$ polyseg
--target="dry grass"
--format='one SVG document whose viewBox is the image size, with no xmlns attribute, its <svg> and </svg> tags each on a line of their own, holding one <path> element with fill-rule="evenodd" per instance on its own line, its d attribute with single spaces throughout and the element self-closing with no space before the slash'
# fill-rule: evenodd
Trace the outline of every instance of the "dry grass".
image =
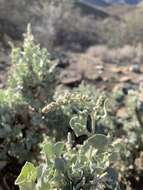
<svg viewBox="0 0 143 190">
<path fill-rule="evenodd" d="M 88 49 L 86 53 L 89 55 L 87 56 L 95 57 L 95 58 L 99 57 L 103 62 L 112 63 L 120 63 L 124 64 L 128 63 L 133 64 L 135 63 L 140 64 L 143 62 L 143 48 L 142 44 L 139 44 L 135 46 L 127 45 L 126 45 L 121 48 L 109 48 L 106 46 L 94 46 Z"/>
</svg>

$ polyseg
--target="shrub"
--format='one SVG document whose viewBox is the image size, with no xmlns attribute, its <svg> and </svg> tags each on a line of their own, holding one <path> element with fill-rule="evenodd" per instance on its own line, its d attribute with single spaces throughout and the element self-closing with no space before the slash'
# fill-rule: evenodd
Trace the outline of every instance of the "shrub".
<svg viewBox="0 0 143 190">
<path fill-rule="evenodd" d="M 121 151 L 120 152 L 121 160 L 117 162 L 116 167 L 117 165 L 117 169 L 119 172 L 120 179 L 122 186 L 122 188 L 125 189 L 129 188 L 130 189 L 134 188 L 136 189 L 141 182 L 142 180 L 142 173 L 141 169 L 141 165 L 137 164 L 137 160 L 141 160 L 141 159 L 140 155 L 143 149 L 142 142 L 143 142 L 142 121 L 143 120 L 142 115 L 142 103 L 139 99 L 139 95 L 137 91 L 130 91 L 128 95 L 124 96 L 126 95 L 121 91 L 116 91 L 111 98 L 112 100 L 112 109 L 110 106 L 110 109 L 108 113 L 110 120 L 105 120 L 104 125 L 105 126 L 109 126 L 110 130 L 109 131 L 113 138 L 113 139 L 120 138 L 122 139 L 122 143 L 124 144 L 124 148 L 119 150 Z M 126 114 L 121 114 L 124 116 L 119 116 L 117 111 L 121 109 L 124 108 Z"/>
<path fill-rule="evenodd" d="M 108 63 L 123 64 L 125 64 L 123 65 L 132 63 L 133 64 L 138 63 L 136 64 L 141 64 L 143 59 L 143 55 L 142 51 L 143 49 L 142 44 L 139 44 L 135 46 L 127 45 L 122 46 L 124 47 L 113 48 L 109 48 L 106 46 L 100 45 L 90 47 L 87 51 L 86 54 L 89 56 L 97 58 L 97 57 L 101 59 L 102 61 Z"/>
<path fill-rule="evenodd" d="M 70 121 L 70 126 L 78 137 L 84 134 L 87 134 L 87 139 L 83 141 L 80 145 L 73 146 L 75 139 L 72 138 L 72 134 L 68 132 L 68 139 L 67 143 L 62 141 L 55 143 L 48 142 L 43 145 L 44 158 L 45 162 L 36 168 L 32 163 L 27 162 L 24 166 L 20 174 L 15 183 L 15 184 L 19 185 L 20 189 L 35 189 L 39 190 L 48 189 L 60 189 L 64 190 L 83 189 L 87 190 L 90 189 L 104 189 L 105 187 L 109 189 L 120 189 L 117 181 L 118 175 L 111 166 L 112 163 L 114 163 L 114 159 L 117 159 L 117 152 L 119 146 L 118 141 L 111 143 L 110 138 L 102 134 L 95 134 L 96 132 L 95 123 L 97 119 L 105 116 L 100 114 L 101 109 L 106 113 L 105 107 L 103 106 L 104 98 L 100 96 L 95 105 L 93 100 L 86 96 L 81 95 L 79 92 L 75 94 L 68 94 L 63 97 L 55 102 L 51 103 L 43 109 L 43 112 L 48 112 L 58 108 L 62 106 L 69 104 L 77 106 L 77 109 L 84 105 L 84 109 L 78 112 L 78 116 L 72 117 Z M 86 116 L 88 112 L 91 117 L 91 126 L 89 132 L 86 126 Z"/>
<path fill-rule="evenodd" d="M 9 88 L 11 88 L 15 90 L 15 92 L 20 92 L 27 103 L 29 103 L 32 107 L 40 109 L 39 108 L 41 107 L 46 103 L 51 100 L 54 93 L 55 83 L 54 67 L 55 67 L 50 60 L 48 51 L 44 48 L 40 49 L 40 45 L 35 45 L 33 36 L 31 33 L 30 25 L 28 29 L 23 45 L 23 51 L 21 48 L 17 48 L 13 47 L 12 52 L 12 66 L 9 72 L 8 84 Z"/>
<path fill-rule="evenodd" d="M 143 144 L 143 138 L 142 140 L 143 135 L 142 128 L 142 105 L 140 101 L 139 102 L 138 94 L 135 92 L 130 92 L 125 101 L 126 101 L 126 105 L 128 113 L 128 118 L 125 122 L 125 120 L 121 121 L 124 122 L 124 128 L 125 136 L 123 136 L 123 137 L 125 144 L 125 149 L 123 155 L 122 153 L 122 158 L 124 161 L 124 166 L 121 171 L 124 178 L 127 179 L 127 184 L 131 186 L 133 185 L 133 182 L 131 180 L 130 184 L 128 180 L 130 178 L 134 179 L 134 183 L 137 184 L 141 179 L 142 173 L 140 169 L 136 166 L 136 161 L 143 149 L 142 142 Z M 140 176 L 139 178 L 137 177 Z"/>
<path fill-rule="evenodd" d="M 135 13 L 133 10 L 133 13 L 125 15 L 120 19 L 111 18 L 111 17 L 106 19 L 101 22 L 96 23 L 97 33 L 100 39 L 100 43 L 103 44 L 105 44 L 110 47 L 121 47 L 127 44 L 128 45 L 135 45 L 135 47 L 138 43 L 142 43 L 143 41 L 143 28 L 141 22 L 142 24 L 142 15 L 140 11 L 138 9 Z M 134 19 L 131 18 L 135 17 L 134 18 Z"/>
<path fill-rule="evenodd" d="M 4 188 L 6 188 L 5 184 L 11 188 L 9 183 L 15 176 L 18 171 L 16 169 L 10 172 L 5 169 L 9 166 L 9 169 L 16 162 L 16 168 L 27 160 L 38 160 L 39 143 L 43 140 L 43 132 L 48 134 L 47 122 L 42 117 L 41 109 L 45 104 L 52 100 L 52 98 L 56 84 L 55 77 L 56 73 L 54 64 L 52 64 L 49 58 L 49 55 L 46 49 L 42 48 L 41 49 L 39 45 L 35 45 L 34 40 L 29 28 L 24 40 L 24 44 L 22 48 L 17 48 L 13 47 L 12 52 L 12 65 L 10 69 L 8 80 L 7 88 L 0 91 L 0 140 L 1 144 L 0 149 L 0 163 L 4 164 L 0 165 L 0 173 L 4 173 L 0 178 L 5 179 Z M 8 179 L 13 172 L 11 180 Z"/>
<path fill-rule="evenodd" d="M 142 42 L 143 36 L 143 28 L 141 22 L 142 24 L 142 14 L 139 12 L 137 12 L 132 15 L 128 16 L 125 17 L 125 22 L 126 26 L 125 31 L 126 43 L 134 45 L 135 44 L 142 43 L 143 41 Z M 134 16 L 134 19 L 130 19 L 133 17 L 131 16 Z"/>
<path fill-rule="evenodd" d="M 102 21 L 103 22 L 98 22 L 97 25 L 97 32 L 99 36 L 101 43 L 102 44 L 106 44 L 108 46 L 113 48 L 123 46 L 125 44 L 126 44 L 124 36 L 125 32 L 124 31 L 124 24 L 120 21 L 113 18 L 108 18 Z"/>
<path fill-rule="evenodd" d="M 47 2 L 49 3 L 45 5 L 46 9 L 43 10 L 43 16 L 40 20 L 40 28 L 39 25 L 38 25 L 34 27 L 37 35 L 40 39 L 41 43 L 43 42 L 45 45 L 51 48 L 59 46 L 75 50 L 82 50 L 91 44 L 94 44 L 97 40 L 96 30 L 95 25 L 95 19 L 87 15 L 83 15 L 80 10 L 81 9 L 76 6 L 75 7 L 74 1 L 69 1 L 63 0 L 59 2 L 56 1 L 52 2 L 54 1 Z"/>
<path fill-rule="evenodd" d="M 72 116 L 70 123 L 72 138 L 72 146 L 74 147 L 82 143 L 89 138 L 92 129 L 91 125 L 92 121 L 92 110 L 91 108 L 94 104 L 95 108 L 100 101 L 101 110 L 96 110 L 99 115 L 100 116 L 96 115 L 95 128 L 96 129 L 95 133 L 104 135 L 109 134 L 113 141 L 119 138 L 122 139 L 123 146 L 120 150 L 120 155 L 121 159 L 117 160 L 115 164 L 120 175 L 119 176 L 120 182 L 122 185 L 122 189 L 137 187 L 137 184 L 141 183 L 142 179 L 142 163 L 141 165 L 143 145 L 142 147 L 143 138 L 142 127 L 143 123 L 142 112 L 142 100 L 139 100 L 139 94 L 142 94 L 142 91 L 138 93 L 137 91 L 130 92 L 126 96 L 122 90 L 122 89 L 113 93 L 108 99 L 108 109 L 106 108 L 106 104 L 105 97 L 99 98 L 101 93 L 93 87 L 86 85 L 80 85 L 78 88 L 73 90 L 72 96 L 65 96 L 67 101 L 63 101 L 63 96 L 58 95 L 57 101 L 49 105 L 46 109 L 53 112 L 54 114 L 54 110 L 58 108 L 62 105 L 62 110 L 63 108 L 65 114 Z M 123 117 L 118 115 L 118 111 L 124 107 L 126 113 Z M 80 102 L 78 94 L 82 94 L 85 98 L 83 102 Z M 102 114 L 107 117 L 101 117 Z M 106 112 L 102 112 L 105 108 Z M 86 103 L 85 99 L 88 100 Z M 88 105 L 92 105 L 91 107 Z"/>
<path fill-rule="evenodd" d="M 20 174 L 15 183 L 19 185 L 20 189 L 30 189 L 28 190 L 37 189 L 62 189 L 68 190 L 79 189 L 102 189 L 106 187 L 112 189 L 118 187 L 117 181 L 117 175 L 114 170 L 108 168 L 110 161 L 113 162 L 112 158 L 114 157 L 115 152 L 109 153 L 108 151 L 104 152 L 104 151 L 100 152 L 104 146 L 107 146 L 103 142 L 107 143 L 108 139 L 102 135 L 97 135 L 91 137 L 84 145 L 80 145 L 76 150 L 70 148 L 68 144 L 61 142 L 55 144 L 49 143 L 44 145 L 44 152 L 47 159 L 45 159 L 45 164 L 41 164 L 40 166 L 36 167 L 32 164 L 27 162 L 24 166 Z M 102 147 L 97 147 L 98 142 L 99 145 L 102 138 Z M 90 140 L 92 143 L 90 145 Z"/>
<path fill-rule="evenodd" d="M 86 85 L 83 83 L 78 87 L 72 90 L 73 91 L 62 92 L 64 91 L 60 92 L 57 91 L 55 98 L 55 102 L 48 105 L 48 107 L 45 107 L 44 110 L 45 117 L 51 114 L 55 115 L 61 109 L 65 116 L 67 116 L 70 126 L 68 125 L 67 127 L 68 131 L 72 132 L 73 137 L 78 144 L 88 137 L 88 131 L 91 131 L 91 128 L 90 128 L 92 120 L 94 110 L 92 110 L 93 105 L 94 107 L 99 106 L 98 113 L 100 116 L 103 115 L 103 117 L 94 116 L 96 117 L 95 126 L 92 126 L 93 128 L 95 127 L 96 129 L 96 133 L 103 133 L 104 135 L 104 130 L 99 130 L 98 132 L 97 125 L 100 120 L 103 120 L 106 115 L 105 107 L 106 101 L 105 102 L 106 97 L 104 93 L 103 94 L 102 98 L 98 100 L 99 96 L 102 93 L 95 89 L 92 85 L 92 88 L 90 85 Z M 83 126 L 87 129 L 85 129 L 83 134 L 81 133 L 80 135 L 80 127 L 83 127 L 81 126 L 77 125 L 77 132 L 73 132 L 73 128 L 70 122 L 70 117 L 71 118 L 76 118 L 72 120 L 71 121 L 73 124 L 80 118 L 81 121 L 83 118 Z M 81 102 L 80 100 L 80 96 L 82 93 L 86 100 L 85 102 L 84 98 Z M 101 105 L 97 105 L 98 102 Z M 72 94 L 70 97 L 70 93 Z M 66 125 L 62 127 L 64 128 Z M 79 93 L 79 98 L 78 96 Z M 85 112 L 83 111 L 86 110 Z M 82 115 L 83 112 L 83 117 Z"/>
</svg>

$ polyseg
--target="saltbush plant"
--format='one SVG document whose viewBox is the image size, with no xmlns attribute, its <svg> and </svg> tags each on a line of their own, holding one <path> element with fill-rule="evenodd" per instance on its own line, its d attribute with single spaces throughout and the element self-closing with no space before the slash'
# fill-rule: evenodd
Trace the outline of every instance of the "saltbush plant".
<svg viewBox="0 0 143 190">
<path fill-rule="evenodd" d="M 107 106 L 109 107 L 108 112 L 108 119 L 105 119 L 103 123 L 102 121 L 102 126 L 107 127 L 110 135 L 114 139 L 118 138 L 122 139 L 122 142 L 124 146 L 120 149 L 120 156 L 121 160 L 116 163 L 116 167 L 118 168 L 122 189 L 131 189 L 136 188 L 140 187 L 136 185 L 142 185 L 142 176 L 143 174 L 141 168 L 142 167 L 141 160 L 141 156 L 140 156 L 143 149 L 142 142 L 143 144 L 143 134 L 142 127 L 143 125 L 142 120 L 143 122 L 142 113 L 142 102 L 139 98 L 139 94 L 137 90 L 130 90 L 127 95 L 123 91 L 123 89 L 120 89 L 113 93 L 113 95 L 108 99 L 112 99 L 112 102 Z"/>
<path fill-rule="evenodd" d="M 142 129 L 143 123 L 142 124 L 143 119 L 142 114 L 142 101 L 139 100 L 139 94 L 135 91 L 130 91 L 128 95 L 124 98 L 126 110 L 127 110 L 127 116 L 124 118 L 116 118 L 119 123 L 120 121 L 120 125 L 122 125 L 122 128 L 116 128 L 116 135 L 118 130 L 119 132 L 120 130 L 120 136 L 123 140 L 125 146 L 121 153 L 122 162 L 118 165 L 120 165 L 120 170 L 122 178 L 125 182 L 124 183 L 131 188 L 137 184 L 141 182 L 141 177 L 143 174 L 141 168 L 141 164 L 137 164 L 137 160 L 140 156 L 140 154 L 143 150 L 143 133 Z M 140 161 L 141 163 L 141 159 L 140 157 Z"/>
<path fill-rule="evenodd" d="M 14 184 L 19 185 L 21 190 L 33 189 L 38 190 L 50 190 L 54 189 L 69 190 L 78 190 L 82 189 L 87 190 L 97 189 L 98 190 L 107 188 L 108 189 L 119 189 L 118 181 L 118 175 L 116 171 L 112 168 L 114 161 L 118 158 L 119 142 L 118 140 L 112 143 L 110 137 L 106 136 L 103 134 L 96 134 L 96 128 L 95 123 L 100 117 L 102 118 L 106 116 L 105 102 L 105 98 L 102 96 L 99 97 L 96 102 L 88 96 L 81 95 L 80 93 L 75 93 L 71 94 L 67 94 L 61 98 L 56 101 L 49 104 L 42 110 L 44 113 L 49 112 L 64 106 L 68 104 L 76 106 L 77 109 L 84 106 L 84 110 L 78 110 L 78 114 L 72 117 L 70 121 L 70 126 L 73 131 L 77 137 L 86 134 L 87 138 L 80 144 L 75 144 L 75 140 L 70 132 L 68 134 L 67 142 L 63 141 L 53 143 L 49 141 L 43 144 L 43 148 L 42 152 L 44 152 L 44 162 L 36 168 L 32 163 L 26 162 L 20 174 Z M 91 125 L 90 130 L 87 129 L 86 122 L 87 118 L 85 116 L 89 114 L 91 118 Z M 104 112 L 101 115 L 101 109 Z"/>
<path fill-rule="evenodd" d="M 82 85 L 71 93 L 57 95 L 54 102 L 50 103 L 53 99 L 56 83 L 56 65 L 51 63 L 47 50 L 35 44 L 29 27 L 24 40 L 24 44 L 22 48 L 12 48 L 12 65 L 9 74 L 7 88 L 0 91 L 0 179 L 4 177 L 2 183 L 7 184 L 9 180 L 7 168 L 11 168 L 12 161 L 15 165 L 15 168 L 24 164 L 26 160 L 31 162 L 26 162 L 19 177 L 17 178 L 16 183 L 23 190 L 27 189 L 46 190 L 60 189 L 64 190 L 93 189 L 119 189 L 117 181 L 118 175 L 112 167 L 117 158 L 117 152 L 121 144 L 118 138 L 121 137 L 125 147 L 120 150 L 122 161 L 118 161 L 116 165 L 121 176 L 120 180 L 126 187 L 133 186 L 130 182 L 131 177 L 135 183 L 142 180 L 138 177 L 143 175 L 142 172 L 140 162 L 143 149 L 142 142 L 142 129 L 143 123 L 142 112 L 142 102 L 138 100 L 138 93 L 126 93 L 122 90 L 117 92 L 111 98 L 111 102 L 113 109 L 107 109 L 107 97 L 89 86 Z M 42 153 L 43 154 L 39 155 L 40 149 L 39 145 L 47 134 L 51 137 L 51 140 L 43 144 Z M 122 107 L 128 108 L 127 116 L 123 117 L 118 117 L 117 112 Z M 34 166 L 39 159 L 43 162 L 37 167 Z M 43 109 L 42 109 L 45 104 L 49 104 Z M 15 176 L 20 172 L 17 170 Z M 68 141 L 66 139 L 68 133 Z"/>
<path fill-rule="evenodd" d="M 12 64 L 10 70 L 8 74 L 8 80 L 6 89 L 0 90 L 0 156 L 0 178 L 5 179 L 4 188 L 10 185 L 9 183 L 15 176 L 18 171 L 15 169 L 10 173 L 6 168 L 10 168 L 14 164 L 16 168 L 27 160 L 38 160 L 39 143 L 43 141 L 43 133 L 48 133 L 47 121 L 42 118 L 41 108 L 47 103 L 52 100 L 53 95 L 56 84 L 56 78 L 55 80 L 56 73 L 55 68 L 55 64 L 50 61 L 48 51 L 44 48 L 40 48 L 40 46 L 35 44 L 31 29 L 29 24 L 27 32 L 25 36 L 23 45 L 21 48 L 17 48 L 12 45 Z M 9 180 L 9 175 L 13 175 L 12 176 L 11 180 Z M 1 177 L 1 173 L 3 174 Z"/>
<path fill-rule="evenodd" d="M 135 46 L 140 43 L 143 43 L 143 39 L 142 32 L 143 28 L 141 24 L 142 19 L 142 15 L 140 11 L 138 9 L 135 13 L 134 11 L 128 15 L 124 15 L 123 20 L 119 20 L 112 17 L 107 18 L 102 21 L 102 22 L 100 21 L 96 23 L 97 33 L 100 39 L 101 44 L 105 44 L 110 47 L 116 48 L 118 47 L 122 47 L 128 44 L 129 45 L 135 45 Z M 134 16 L 134 19 L 132 19 L 132 16 Z"/>
<path fill-rule="evenodd" d="M 3 110 L 7 110 L 7 114 L 9 119 L 3 114 L 0 115 L 1 121 L 1 131 L 5 125 L 9 125 L 5 128 L 9 128 L 9 131 L 16 130 L 20 131 L 19 138 L 24 141 L 22 146 L 25 146 L 24 142 L 27 143 L 32 140 L 32 135 L 35 139 L 37 135 L 34 135 L 34 131 L 38 131 L 42 126 L 42 114 L 40 113 L 40 109 L 44 104 L 49 102 L 52 98 L 54 93 L 55 83 L 54 67 L 49 59 L 49 55 L 46 49 L 41 49 L 39 45 L 35 45 L 33 35 L 32 36 L 30 25 L 28 27 L 27 33 L 25 36 L 24 43 L 22 48 L 18 48 L 12 47 L 12 65 L 10 69 L 9 74 L 7 88 L 0 91 L 0 104 L 2 114 Z M 1 137 L 6 144 L 6 140 L 12 144 L 11 139 L 7 135 L 5 138 Z M 15 142 L 21 141 L 15 138 L 12 141 Z M 25 131 L 29 130 L 29 134 Z M 23 155 L 20 159 L 24 159 Z M 28 145 L 30 150 L 31 145 Z M 16 125 L 22 125 L 19 127 Z M 10 132 L 10 136 L 13 134 Z"/>
<path fill-rule="evenodd" d="M 127 188 L 131 188 L 137 184 L 141 183 L 142 169 L 141 159 L 142 161 L 141 153 L 143 149 L 142 143 L 143 141 L 143 134 L 142 129 L 143 123 L 142 112 L 142 100 L 139 99 L 139 94 L 136 90 L 129 91 L 127 95 L 122 88 L 114 92 L 112 96 L 108 96 L 108 102 L 104 95 L 99 101 L 98 99 L 100 92 L 96 89 L 90 85 L 81 85 L 72 91 L 75 93 L 76 98 L 74 99 L 78 99 L 78 93 L 83 94 L 91 100 L 92 100 L 92 105 L 96 105 L 97 102 L 100 102 L 101 108 L 100 113 L 98 109 L 99 115 L 93 123 L 95 123 L 96 133 L 105 135 L 110 133 L 110 137 L 113 141 L 116 139 L 121 138 L 124 145 L 120 150 L 121 160 L 117 160 L 116 166 L 120 174 L 120 180 L 123 189 Z M 92 117 L 91 119 L 92 112 L 86 104 L 80 103 L 81 104 L 76 103 L 69 98 L 68 103 L 63 102 L 62 107 L 64 113 L 73 117 L 70 122 L 70 126 L 72 130 L 72 136 L 75 142 L 73 142 L 73 146 L 81 143 L 85 140 L 90 136 L 91 129 Z M 47 109 L 51 106 L 53 112 L 54 110 L 53 108 L 62 103 L 61 99 L 62 97 L 59 92 L 57 100 L 54 104 L 50 104 Z M 122 110 L 126 110 L 126 114 L 122 115 L 118 115 L 118 111 Z M 79 120 L 82 124 L 80 126 Z M 100 116 L 103 114 L 103 117 Z"/>
<path fill-rule="evenodd" d="M 117 189 L 118 185 L 117 180 L 118 176 L 116 172 L 110 167 L 111 162 L 112 163 L 115 158 L 116 154 L 113 150 L 113 145 L 107 142 L 110 140 L 104 135 L 95 135 L 90 137 L 87 141 L 85 141 L 84 145 L 80 145 L 77 149 L 72 149 L 69 143 L 59 142 L 55 144 L 49 143 L 45 144 L 43 149 L 45 157 L 45 163 L 40 165 L 36 167 L 31 163 L 27 162 L 24 166 L 20 174 L 15 183 L 19 186 L 21 190 L 33 189 L 42 190 L 62 189 L 63 190 L 86 189 L 84 190 L 93 189 L 104 189 L 106 186 L 110 189 Z M 108 145 L 110 147 L 107 152 Z"/>
<path fill-rule="evenodd" d="M 94 18 L 94 16 L 90 16 L 86 14 L 82 13 L 81 7 L 77 5 L 79 1 L 71 0 L 70 1 L 64 0 L 59 1 L 55 0 L 49 1 L 42 3 L 43 9 L 43 16 L 40 20 L 39 25 L 38 27 L 35 27 L 35 30 L 42 43 L 43 44 L 51 50 L 54 51 L 56 47 L 60 47 L 75 51 L 82 51 L 92 44 L 96 43 L 98 40 L 96 32 L 96 22 Z M 55 14 L 52 13 L 55 12 Z"/>
<path fill-rule="evenodd" d="M 28 25 L 27 32 L 25 36 L 23 45 L 22 49 L 20 48 L 13 47 L 12 50 L 12 66 L 9 73 L 8 84 L 9 88 L 11 88 L 16 92 L 20 92 L 27 103 L 33 107 L 38 109 L 43 106 L 50 101 L 51 101 L 54 93 L 55 85 L 55 71 L 54 73 L 55 65 L 50 61 L 49 56 L 49 54 L 46 48 L 40 48 L 40 44 L 35 44 L 33 35 L 32 34 L 30 25 Z"/>
</svg>

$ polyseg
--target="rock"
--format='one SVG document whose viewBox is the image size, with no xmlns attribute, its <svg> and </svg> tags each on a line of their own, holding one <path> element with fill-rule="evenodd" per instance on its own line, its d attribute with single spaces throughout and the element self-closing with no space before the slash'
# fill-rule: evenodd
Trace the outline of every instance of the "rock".
<svg viewBox="0 0 143 190">
<path fill-rule="evenodd" d="M 128 69 L 132 72 L 137 73 L 141 73 L 141 69 L 139 65 L 140 64 L 135 64 L 133 65 Z"/>
<path fill-rule="evenodd" d="M 84 75 L 85 79 L 99 82 L 102 81 L 103 81 L 103 80 L 102 76 L 98 73 L 94 71 L 92 72 L 93 71 L 88 72 L 90 71 L 84 73 Z"/>
<path fill-rule="evenodd" d="M 129 94 L 127 93 L 131 90 L 134 90 L 134 86 L 133 85 L 129 83 L 125 83 L 122 88 L 122 89 L 124 93 L 125 94 Z"/>
<path fill-rule="evenodd" d="M 132 83 L 132 77 L 128 76 L 124 76 L 120 78 L 119 81 L 120 82 L 127 82 Z"/>
<path fill-rule="evenodd" d="M 119 84 L 117 84 L 113 87 L 112 91 L 114 92 L 112 93 L 116 93 L 116 92 L 121 90 L 123 86 L 122 82 L 121 84 L 120 82 Z"/>
<path fill-rule="evenodd" d="M 128 71 L 128 67 L 122 66 L 123 67 L 119 66 L 118 67 L 116 66 L 112 66 L 114 65 L 110 66 L 110 71 L 114 73 L 121 74 L 126 74 Z"/>
<path fill-rule="evenodd" d="M 68 66 L 69 66 L 70 63 L 69 62 L 68 58 L 62 57 L 60 57 L 58 61 L 58 65 L 57 66 L 64 69 L 65 68 Z"/>
<path fill-rule="evenodd" d="M 60 78 L 61 83 L 63 83 L 65 85 L 73 85 L 77 83 L 80 83 L 82 79 L 82 75 L 79 73 L 75 71 L 77 70 L 72 70 L 66 71 L 66 70 L 62 72 L 59 78 Z"/>
<path fill-rule="evenodd" d="M 102 65 L 97 65 L 96 68 L 97 70 L 102 71 L 104 70 L 104 66 Z"/>
<path fill-rule="evenodd" d="M 138 171 L 142 171 L 143 169 L 143 152 L 141 150 L 139 157 L 135 159 L 135 165 Z"/>
</svg>

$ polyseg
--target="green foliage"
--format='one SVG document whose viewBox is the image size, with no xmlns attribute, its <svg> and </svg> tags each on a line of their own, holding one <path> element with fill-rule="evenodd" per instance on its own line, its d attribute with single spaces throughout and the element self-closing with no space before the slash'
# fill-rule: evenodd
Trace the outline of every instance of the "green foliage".
<svg viewBox="0 0 143 190">
<path fill-rule="evenodd" d="M 47 122 L 42 118 L 42 114 L 40 111 L 41 108 L 52 99 L 56 83 L 55 82 L 55 65 L 50 61 L 48 51 L 44 48 L 40 48 L 40 46 L 35 44 L 33 36 L 32 37 L 30 26 L 28 26 L 28 30 L 26 35 L 25 35 L 23 47 L 19 48 L 12 46 L 12 65 L 9 72 L 7 88 L 0 90 L 0 140 L 1 144 L 0 149 L 0 163 L 4 161 L 7 164 L 13 160 L 17 160 L 17 164 L 22 163 L 27 160 L 34 160 L 38 159 L 39 144 L 43 138 L 43 132 L 47 133 Z"/>
<path fill-rule="evenodd" d="M 64 113 L 68 115 L 70 119 L 69 123 L 72 130 L 72 132 L 69 132 L 67 136 L 67 141 L 60 141 L 55 143 L 50 140 L 42 144 L 43 163 L 36 167 L 35 168 L 37 175 L 35 180 L 35 176 L 29 185 L 26 181 L 27 177 L 32 178 L 31 171 L 28 171 L 29 163 L 26 163 L 15 183 L 19 186 L 21 190 L 30 187 L 29 190 L 33 189 L 38 190 L 50 190 L 54 189 L 69 190 L 75 190 L 82 189 L 87 190 L 91 189 L 96 189 L 98 190 L 107 188 L 108 189 L 119 189 L 118 180 L 118 175 L 116 171 L 112 168 L 112 164 L 118 159 L 118 152 L 120 149 L 121 143 L 118 139 L 112 143 L 112 139 L 104 134 L 99 134 L 96 130 L 96 122 L 103 119 L 107 117 L 106 106 L 106 99 L 105 95 L 99 95 L 95 97 L 94 93 L 90 93 L 86 90 L 84 95 L 80 92 L 85 88 L 89 89 L 89 86 L 81 86 L 73 92 L 57 97 L 56 101 L 52 102 L 42 109 L 43 114 L 54 113 L 60 109 L 62 109 Z M 80 145 L 76 142 L 77 138 L 81 138 L 84 134 L 88 137 L 82 141 Z M 89 116 L 91 120 L 89 128 L 87 128 L 87 120 Z M 77 112 L 73 113 L 73 108 Z M 93 87 L 92 92 L 94 92 Z M 74 134 L 76 138 L 72 135 Z"/>
<path fill-rule="evenodd" d="M 64 95 L 62 94 L 58 94 L 58 96 L 56 99 L 56 101 L 49 104 L 41 111 L 44 113 L 48 113 L 50 112 L 55 113 L 57 110 L 62 109 L 65 115 L 66 115 L 71 118 L 70 122 L 70 126 L 73 131 L 74 131 L 76 136 L 78 137 L 84 134 L 88 136 L 90 131 L 92 130 L 93 135 L 95 133 L 97 121 L 101 120 L 105 118 L 107 114 L 106 109 L 106 101 L 107 103 L 106 97 L 104 94 L 101 96 L 95 94 L 95 90 L 96 89 L 92 88 L 92 92 L 88 93 L 89 91 L 87 90 L 91 87 L 82 85 L 77 89 L 75 89 L 72 93 L 68 93 Z M 87 128 L 87 123 L 89 118 L 91 122 L 91 124 L 90 129 Z M 84 92 L 84 93 L 81 92 L 85 91 Z"/>
<path fill-rule="evenodd" d="M 21 184 L 19 185 L 23 187 L 19 189 L 28 190 L 29 190 L 33 188 L 34 188 L 34 183 L 36 179 L 37 175 L 37 171 L 33 164 L 32 164 L 28 162 L 26 162 L 26 163 L 22 169 L 21 173 L 17 179 L 16 182 L 16 184 Z"/>
<path fill-rule="evenodd" d="M 14 93 L 12 88 L 8 88 L 4 90 L 2 89 L 0 89 L 0 105 L 4 106 L 8 106 L 13 107 L 11 106 L 17 102 L 19 104 L 24 102 L 22 95 L 19 93 Z"/>
<path fill-rule="evenodd" d="M 23 47 L 22 49 L 13 47 L 12 50 L 12 62 L 13 64 L 10 70 L 9 75 L 8 83 L 9 87 L 21 93 L 25 101 L 30 105 L 35 108 L 38 109 L 46 103 L 50 101 L 52 98 L 54 92 L 55 84 L 55 74 L 54 76 L 55 65 L 51 63 L 47 49 L 43 48 L 41 49 L 39 44 L 35 46 L 33 34 L 32 36 L 30 25 L 28 27 L 27 33 L 24 40 Z"/>
<path fill-rule="evenodd" d="M 109 132 L 113 139 L 120 138 L 122 139 L 122 143 L 124 144 L 123 148 L 120 149 L 120 154 L 121 158 L 120 162 L 117 162 L 117 167 L 121 177 L 121 183 L 125 185 L 127 187 L 131 189 L 135 182 L 138 183 L 139 176 L 142 176 L 141 167 L 141 165 L 137 164 L 137 159 L 140 159 L 140 163 L 141 162 L 140 153 L 143 149 L 143 142 L 142 119 L 143 121 L 142 114 L 142 102 L 139 98 L 139 93 L 138 92 L 133 90 L 128 92 L 128 96 L 124 94 L 121 89 L 119 91 L 115 92 L 111 98 L 112 100 L 112 107 L 110 107 L 109 116 L 110 120 L 109 122 L 105 121 L 105 126 L 107 126 L 108 125 L 110 129 Z M 126 116 L 125 114 L 122 116 L 118 116 L 118 110 L 122 109 L 126 110 Z M 130 178 L 134 179 L 134 183 L 128 179 L 130 179 Z"/>
<path fill-rule="evenodd" d="M 86 139 L 91 137 L 91 133 L 94 134 L 104 135 L 108 133 L 112 138 L 113 141 L 119 138 L 123 140 L 118 144 L 120 147 L 120 152 L 121 160 L 116 163 L 117 165 L 118 171 L 120 171 L 121 181 L 126 187 L 131 187 L 132 185 L 129 180 L 130 175 L 136 182 L 139 175 L 142 176 L 142 170 L 140 153 L 143 149 L 143 135 L 142 128 L 143 124 L 142 111 L 142 102 L 139 98 L 139 94 L 143 92 L 131 91 L 127 94 L 129 95 L 125 95 L 124 91 L 121 89 L 113 93 L 113 95 L 108 98 L 108 106 L 106 106 L 106 100 L 105 96 L 98 95 L 102 93 L 100 93 L 94 88 L 90 86 L 85 85 L 81 85 L 79 88 L 75 89 L 72 95 L 68 94 L 64 96 L 62 95 L 58 95 L 56 101 L 50 104 L 42 110 L 45 111 L 55 113 L 55 109 L 56 110 L 62 107 L 65 114 L 71 116 L 70 124 L 70 128 L 73 130 L 75 135 L 71 134 L 70 137 L 70 141 L 73 145 L 78 144 L 80 139 L 82 139 L 80 142 L 81 143 L 86 135 Z M 122 116 L 118 116 L 118 110 L 122 109 L 123 107 L 126 111 L 126 115 Z M 101 146 L 104 141 L 104 136 L 101 141 Z M 105 149 L 107 149 L 106 144 L 106 139 L 105 142 Z M 116 154 L 112 156 L 116 159 Z M 75 140 L 78 143 L 74 143 Z M 139 162 L 137 166 L 137 161 Z M 100 140 L 99 145 L 100 147 Z"/>
<path fill-rule="evenodd" d="M 77 149 L 72 149 L 68 143 L 60 142 L 55 144 L 51 143 L 44 144 L 43 149 L 44 154 L 46 158 L 45 162 L 39 166 L 34 168 L 32 164 L 26 163 L 21 172 L 15 183 L 19 186 L 21 190 L 24 190 L 29 184 L 29 190 L 35 189 L 40 190 L 45 190 L 59 189 L 66 190 L 83 189 L 87 190 L 92 189 L 102 189 L 108 186 L 109 181 L 110 179 L 110 186 L 112 189 L 117 187 L 117 176 L 112 176 L 116 174 L 114 170 L 111 172 L 110 167 L 110 163 L 113 163 L 111 158 L 113 154 L 111 150 L 112 150 L 113 146 L 109 151 L 101 151 L 103 147 L 95 147 L 99 139 L 96 134 L 92 138 L 94 139 L 95 143 L 89 143 L 89 141 L 85 141 L 84 145 L 77 146 Z M 36 178 L 32 171 L 34 170 L 37 174 Z M 31 184 L 28 183 L 31 178 Z M 104 138 L 108 138 L 105 135 Z M 29 169 L 31 165 L 31 171 Z M 110 171 L 112 174 L 110 176 Z M 35 182 L 33 185 L 33 181 Z M 109 146 L 109 144 L 106 145 Z"/>
</svg>

